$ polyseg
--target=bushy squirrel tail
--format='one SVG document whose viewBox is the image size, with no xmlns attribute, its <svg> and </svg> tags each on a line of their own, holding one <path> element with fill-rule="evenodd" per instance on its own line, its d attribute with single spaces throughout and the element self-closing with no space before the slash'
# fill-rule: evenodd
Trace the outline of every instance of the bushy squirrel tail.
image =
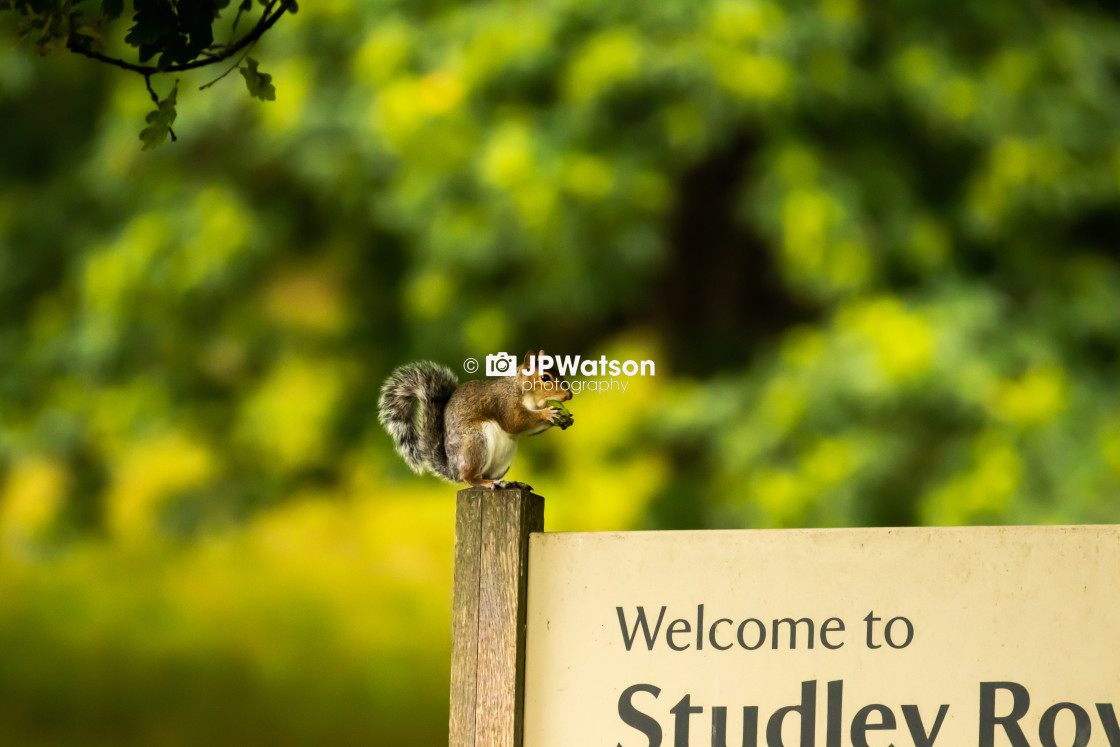
<svg viewBox="0 0 1120 747">
<path fill-rule="evenodd" d="M 379 401 L 379 420 L 394 440 L 397 450 L 412 469 L 418 474 L 430 472 L 446 479 L 453 479 L 449 473 L 444 441 L 444 411 L 449 399 L 459 384 L 457 378 L 448 367 L 429 361 L 420 361 L 401 366 L 392 373 L 383 385 Z"/>
</svg>

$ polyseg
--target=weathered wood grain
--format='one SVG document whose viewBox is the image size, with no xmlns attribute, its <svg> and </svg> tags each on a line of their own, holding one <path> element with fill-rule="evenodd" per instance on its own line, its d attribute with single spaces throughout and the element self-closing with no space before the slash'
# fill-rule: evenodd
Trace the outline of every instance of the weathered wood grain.
<svg viewBox="0 0 1120 747">
<path fill-rule="evenodd" d="M 521 747 L 522 730 L 528 571 L 528 541 L 530 532 L 543 531 L 544 499 L 526 491 L 466 489 L 459 492 L 457 504 L 452 659 L 450 747 Z"/>
<path fill-rule="evenodd" d="M 475 747 L 475 721 L 479 572 L 481 553 L 482 501 L 478 491 L 462 490 L 457 494 L 453 594 L 450 724 L 449 747 Z"/>
</svg>

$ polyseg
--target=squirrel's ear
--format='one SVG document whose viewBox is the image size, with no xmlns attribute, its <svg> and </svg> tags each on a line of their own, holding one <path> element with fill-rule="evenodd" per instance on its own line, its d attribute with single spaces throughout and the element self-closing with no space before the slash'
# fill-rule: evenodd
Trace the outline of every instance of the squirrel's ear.
<svg viewBox="0 0 1120 747">
<path fill-rule="evenodd" d="M 534 350 L 530 350 L 526 352 L 523 360 L 521 368 L 527 370 L 529 366 L 531 359 L 538 355 Z"/>
</svg>

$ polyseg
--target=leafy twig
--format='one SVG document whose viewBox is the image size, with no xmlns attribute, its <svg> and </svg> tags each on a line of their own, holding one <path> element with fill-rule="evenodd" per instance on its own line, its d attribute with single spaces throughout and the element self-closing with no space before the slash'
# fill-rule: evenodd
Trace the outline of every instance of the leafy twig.
<svg viewBox="0 0 1120 747">
<path fill-rule="evenodd" d="M 146 74 L 144 78 L 147 89 L 153 102 L 159 107 L 160 103 L 160 99 L 154 90 L 151 84 L 151 74 Z M 173 143 L 177 141 L 177 137 L 172 127 L 168 124 L 168 133 Z"/>
<path fill-rule="evenodd" d="M 225 77 L 234 70 L 240 67 L 242 62 L 252 50 L 255 42 L 249 44 L 242 54 L 233 65 L 220 75 L 214 79 L 200 86 L 198 90 L 204 90 L 212 86 Z"/>
<path fill-rule="evenodd" d="M 146 76 L 162 73 L 177 73 L 199 68 L 220 62 L 231 57 L 260 39 L 266 31 L 272 27 L 286 11 L 295 4 L 292 0 L 272 0 L 265 7 L 263 14 L 254 27 L 241 38 L 225 47 L 222 52 L 213 56 L 184 63 L 173 64 L 163 67 L 136 64 L 102 54 L 83 47 L 73 35 L 68 42 L 67 47 L 70 51 L 94 60 Z"/>
</svg>

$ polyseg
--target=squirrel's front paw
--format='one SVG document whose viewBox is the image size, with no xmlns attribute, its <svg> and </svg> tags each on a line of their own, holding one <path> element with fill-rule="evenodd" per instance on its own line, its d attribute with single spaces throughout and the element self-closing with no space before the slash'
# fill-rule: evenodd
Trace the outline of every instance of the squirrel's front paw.
<svg viewBox="0 0 1120 747">
<path fill-rule="evenodd" d="M 558 426 L 563 430 L 575 423 L 573 417 L 569 414 L 556 407 L 549 407 L 550 416 L 549 419 L 552 424 Z"/>
</svg>

